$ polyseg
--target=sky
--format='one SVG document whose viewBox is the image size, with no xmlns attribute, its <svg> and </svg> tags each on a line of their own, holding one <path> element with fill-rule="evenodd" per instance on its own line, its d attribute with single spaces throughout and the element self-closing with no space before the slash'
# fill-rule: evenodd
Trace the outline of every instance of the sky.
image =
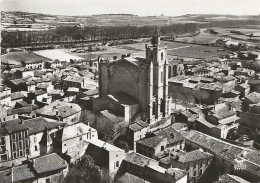
<svg viewBox="0 0 260 183">
<path fill-rule="evenodd" d="M 107 14 L 133 14 L 143 16 L 151 16 L 164 14 L 166 16 L 177 16 L 187 14 L 221 14 L 244 15 L 260 15 L 260 0 L 1 0 L 1 11 L 22 11 L 38 13 L 42 13 L 58 15 L 84 15 Z"/>
</svg>

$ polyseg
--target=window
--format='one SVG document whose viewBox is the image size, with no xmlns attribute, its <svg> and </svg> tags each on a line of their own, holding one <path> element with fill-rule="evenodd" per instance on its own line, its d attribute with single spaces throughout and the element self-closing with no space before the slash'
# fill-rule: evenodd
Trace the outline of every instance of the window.
<svg viewBox="0 0 260 183">
<path fill-rule="evenodd" d="M 1 143 L 4 144 L 5 142 L 5 137 L 1 137 Z"/>
<path fill-rule="evenodd" d="M 7 159 L 7 155 L 2 155 L 1 157 L 1 161 L 6 161 Z"/>
<path fill-rule="evenodd" d="M 80 136 L 80 142 L 82 140 L 82 136 Z"/>
<path fill-rule="evenodd" d="M 19 141 L 19 148 L 22 149 L 23 148 L 22 143 L 22 141 Z"/>
<path fill-rule="evenodd" d="M 15 151 L 13 154 L 13 158 L 16 158 L 17 156 Z"/>
<path fill-rule="evenodd" d="M 35 149 L 35 151 L 38 151 L 38 148 L 36 144 Z"/>
<path fill-rule="evenodd" d="M 187 164 L 186 169 L 187 172 L 189 169 L 189 164 Z"/>
<path fill-rule="evenodd" d="M 199 172 L 199 176 L 203 175 L 202 174 L 202 169 L 200 169 Z"/>
<path fill-rule="evenodd" d="M 194 177 L 198 176 L 196 175 L 196 171 L 194 171 L 193 174 Z"/>
<path fill-rule="evenodd" d="M 161 151 L 164 151 L 164 146 L 161 146 Z"/>
<path fill-rule="evenodd" d="M 115 166 L 115 168 L 118 168 L 119 166 L 119 161 L 116 161 Z"/>
<path fill-rule="evenodd" d="M 46 181 L 46 183 L 50 183 L 50 178 L 47 178 Z"/>
<path fill-rule="evenodd" d="M 12 134 L 12 139 L 15 140 L 16 139 L 16 135 L 14 134 Z"/>
<path fill-rule="evenodd" d="M 14 152 L 16 149 L 16 143 L 14 143 L 12 144 L 13 150 Z"/>
<path fill-rule="evenodd" d="M 163 72 L 161 72 L 161 82 L 163 82 Z"/>
<path fill-rule="evenodd" d="M 27 148 L 26 150 L 26 154 L 29 155 L 29 149 Z"/>
<path fill-rule="evenodd" d="M 23 156 L 23 151 L 21 149 L 19 152 L 19 156 Z"/>
<path fill-rule="evenodd" d="M 25 138 L 29 137 L 28 136 L 28 132 L 27 131 L 23 132 L 25 133 Z"/>
<path fill-rule="evenodd" d="M 25 140 L 25 147 L 28 148 L 28 142 L 29 141 Z"/>
<path fill-rule="evenodd" d="M 23 139 L 22 138 L 22 132 L 19 132 L 18 135 L 19 140 Z"/>
<path fill-rule="evenodd" d="M 161 55 L 161 59 L 163 62 L 164 55 L 162 51 Z"/>
<path fill-rule="evenodd" d="M 37 140 L 37 137 L 34 137 L 34 141 L 36 144 Z"/>
</svg>

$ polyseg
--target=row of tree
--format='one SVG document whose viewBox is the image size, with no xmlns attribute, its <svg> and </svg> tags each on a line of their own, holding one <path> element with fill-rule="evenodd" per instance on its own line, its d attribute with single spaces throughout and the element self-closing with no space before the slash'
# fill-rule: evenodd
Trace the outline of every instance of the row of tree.
<svg viewBox="0 0 260 183">
<path fill-rule="evenodd" d="M 60 44 L 68 42 L 97 41 L 105 41 L 119 39 L 132 39 L 146 37 L 151 37 L 155 30 L 154 26 L 115 26 L 117 27 L 109 26 L 80 27 L 74 26 L 75 27 L 67 26 L 61 26 L 54 29 L 43 31 L 13 31 L 15 32 L 2 31 L 2 41 L 1 46 L 6 47 L 19 46 L 49 44 Z M 246 25 L 259 24 L 259 20 L 227 20 L 223 21 L 217 21 L 201 23 L 190 23 L 176 24 L 166 25 L 161 27 L 161 31 L 162 35 L 169 36 L 188 33 L 192 33 L 197 31 L 201 28 L 215 27 L 224 26 L 231 26 Z"/>
</svg>

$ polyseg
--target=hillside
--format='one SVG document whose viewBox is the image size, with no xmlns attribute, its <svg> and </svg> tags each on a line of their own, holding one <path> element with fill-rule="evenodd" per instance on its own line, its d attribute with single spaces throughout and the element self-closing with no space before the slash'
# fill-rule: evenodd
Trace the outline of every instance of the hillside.
<svg viewBox="0 0 260 183">
<path fill-rule="evenodd" d="M 137 26 L 141 26 L 148 25 L 146 26 L 155 25 L 160 26 L 178 23 L 209 23 L 213 21 L 234 20 L 259 20 L 260 18 L 259 16 L 245 16 L 225 15 L 203 14 L 188 14 L 180 16 L 175 17 L 163 16 L 164 15 L 158 16 L 140 16 L 128 14 L 106 14 L 87 16 L 74 16 L 54 15 L 34 13 L 14 11 L 12 12 L 1 12 L 2 25 L 15 24 L 41 24 L 57 26 L 58 25 L 75 25 L 79 24 L 83 26 L 124 26 L 128 25 Z"/>
</svg>

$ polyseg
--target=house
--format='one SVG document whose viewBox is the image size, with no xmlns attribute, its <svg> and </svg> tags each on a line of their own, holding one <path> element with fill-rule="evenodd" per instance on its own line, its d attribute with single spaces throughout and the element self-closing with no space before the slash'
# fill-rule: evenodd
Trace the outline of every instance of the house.
<svg viewBox="0 0 260 183">
<path fill-rule="evenodd" d="M 248 83 L 250 86 L 250 92 L 256 92 L 260 93 L 260 79 L 249 79 Z"/>
<path fill-rule="evenodd" d="M 160 166 L 159 165 L 159 161 L 157 161 L 137 153 L 133 152 L 129 152 L 126 156 L 126 157 L 123 161 L 119 169 L 115 179 L 116 181 L 121 178 L 120 177 L 125 175 L 125 173 L 128 173 L 140 178 L 146 182 L 156 183 L 157 182 L 172 183 L 176 183 L 187 182 L 187 172 L 177 168 L 172 168 L 166 169 Z"/>
<path fill-rule="evenodd" d="M 7 86 L 11 88 L 11 92 L 27 91 L 28 90 L 26 82 L 27 82 L 30 77 L 31 79 L 31 76 L 27 76 L 29 77 L 18 79 L 8 80 L 7 82 Z"/>
<path fill-rule="evenodd" d="M 173 61 L 169 61 L 168 77 L 170 78 L 173 77 L 181 75 L 184 75 L 185 73 L 184 67 L 183 63 L 179 60 L 171 60 Z"/>
<path fill-rule="evenodd" d="M 153 134 L 149 134 L 144 138 L 137 141 L 136 142 L 136 152 L 144 155 L 151 158 L 155 159 L 159 159 L 167 154 L 167 152 L 172 150 L 175 149 L 183 150 L 185 146 L 185 144 L 184 140 L 181 135 L 177 132 L 171 127 L 167 127 L 169 128 L 162 129 L 158 131 Z"/>
<path fill-rule="evenodd" d="M 236 85 L 234 89 L 239 92 L 240 92 L 240 97 L 242 98 L 248 95 L 250 91 L 250 85 L 246 83 L 244 83 Z"/>
<path fill-rule="evenodd" d="M 44 182 L 49 183 L 51 182 L 56 183 L 61 182 L 66 175 L 68 171 L 68 164 L 60 157 L 56 154 L 54 153 L 52 154 L 51 154 L 24 161 L 22 165 L 16 166 L 0 171 L 0 178 L 1 182 L 6 183 L 15 183 L 26 182 L 30 183 L 39 182 Z"/>
<path fill-rule="evenodd" d="M 85 66 L 86 65 L 87 68 L 89 72 L 96 73 L 98 73 L 99 63 L 99 62 L 101 59 L 101 57 L 97 58 L 99 59 L 84 60 L 82 60 L 82 62 Z"/>
<path fill-rule="evenodd" d="M 10 116 L 16 115 L 20 117 L 18 118 L 25 118 L 25 119 L 34 117 L 36 116 L 35 114 L 35 110 L 39 108 L 39 106 L 35 104 L 28 104 L 28 106 L 21 107 L 17 108 L 11 108 L 7 110 L 7 115 Z M 19 103 L 23 103 L 21 102 L 16 102 Z"/>
<path fill-rule="evenodd" d="M 16 164 L 20 164 L 22 160 L 25 160 L 27 155 L 29 155 L 30 151 L 29 150 L 29 131 L 28 133 L 29 128 L 18 119 L 14 119 L 9 121 L 1 122 L 0 131 L 1 141 L 0 150 L 1 154 L 0 161 L 0 167 L 7 166 L 7 167 L 12 165 L 12 163 Z"/>
<path fill-rule="evenodd" d="M 187 71 L 186 70 L 186 75 L 199 76 L 209 76 L 210 74 L 210 70 L 209 70 L 205 68 L 199 68 L 195 67 L 197 68 L 193 68 Z"/>
<path fill-rule="evenodd" d="M 66 157 L 67 162 L 75 164 L 85 153 L 85 151 L 90 143 L 87 141 L 91 141 L 93 139 L 97 139 L 98 137 L 97 130 L 83 123 L 77 123 L 67 126 L 63 127 L 65 128 L 60 129 L 53 134 L 50 134 L 51 139 L 54 147 L 53 147 L 55 151 L 56 152 L 62 156 Z M 47 140 L 47 135 L 46 138 Z"/>
<path fill-rule="evenodd" d="M 10 94 L 11 100 L 11 105 L 12 107 L 15 106 L 16 102 L 19 102 L 24 100 L 26 96 L 24 95 L 20 92 L 15 92 Z"/>
<path fill-rule="evenodd" d="M 8 95 L 1 95 L 0 98 L 0 103 L 1 107 L 5 107 L 4 106 L 8 107 L 12 107 L 11 96 L 11 94 L 6 94 Z"/>
<path fill-rule="evenodd" d="M 140 120 L 136 122 L 129 125 L 127 129 L 127 138 L 130 149 L 134 150 L 136 153 L 136 141 L 137 141 L 145 137 L 148 132 L 150 131 L 149 125 L 146 123 Z"/>
<path fill-rule="evenodd" d="M 249 110 L 249 106 L 252 104 L 256 104 L 260 102 L 260 93 L 256 92 L 253 92 L 244 97 L 244 100 L 242 102 L 242 109 L 244 112 L 248 112 Z"/>
<path fill-rule="evenodd" d="M 227 183 L 225 182 L 234 183 L 251 183 L 249 182 L 244 179 L 243 179 L 240 177 L 234 175 L 228 174 L 224 174 L 222 175 L 218 178 L 220 179 L 214 182 L 215 183 Z"/>
<path fill-rule="evenodd" d="M 96 117 L 96 127 L 98 131 L 106 135 L 111 136 L 115 135 L 116 133 L 120 132 L 121 129 L 127 127 L 128 123 L 124 120 L 124 118 L 115 114 L 110 111 L 106 110 L 102 110 L 104 111 L 100 111 L 100 112 Z"/>
<path fill-rule="evenodd" d="M 23 64 L 24 67 L 28 69 L 39 70 L 41 70 L 45 68 L 45 62 L 42 60 L 27 60 L 29 61 L 24 61 Z"/>
<path fill-rule="evenodd" d="M 30 143 L 29 155 L 31 158 L 46 154 L 51 153 L 49 152 L 54 152 L 53 148 L 46 152 L 42 147 L 41 149 L 41 143 L 40 143 L 44 137 L 46 129 L 48 133 L 49 134 L 53 133 L 66 125 L 65 123 L 57 122 L 51 122 L 46 120 L 42 117 L 37 117 L 32 119 L 22 120 L 22 123 L 29 128 L 28 129 Z"/>
<path fill-rule="evenodd" d="M 1 84 L 0 88 L 1 96 L 2 96 L 6 95 L 11 94 L 11 89 L 8 87 L 2 84 Z"/>
<path fill-rule="evenodd" d="M 212 164 L 213 157 L 214 156 L 209 153 L 205 152 L 204 151 L 200 149 L 188 152 L 181 152 L 183 151 L 177 152 L 171 152 L 170 156 L 161 159 L 159 165 L 165 168 L 178 168 L 188 172 L 187 179 L 188 177 L 188 182 L 198 182 L 202 181 L 200 180 L 204 173 L 210 166 L 211 162 Z"/>
<path fill-rule="evenodd" d="M 66 90 L 70 87 L 75 87 L 80 89 L 84 87 L 85 87 L 86 83 L 87 84 L 85 79 L 84 77 L 76 76 L 67 76 L 67 77 L 63 79 L 62 84 L 63 89 Z"/>
<path fill-rule="evenodd" d="M 100 166 L 101 169 L 104 174 L 109 176 L 113 179 L 119 169 L 120 166 L 125 157 L 126 154 L 124 150 L 117 147 L 113 145 L 103 141 L 96 138 L 92 138 L 94 139 L 88 140 L 89 144 L 88 148 L 87 146 L 86 154 L 90 155 L 94 160 L 97 165 Z"/>
<path fill-rule="evenodd" d="M 235 84 L 236 86 L 236 81 L 235 77 L 231 76 L 226 76 L 222 77 L 217 77 L 215 78 L 219 84 L 220 84 L 223 90 L 224 91 L 228 91 L 226 92 L 234 90 Z"/>
<path fill-rule="evenodd" d="M 36 110 L 36 117 L 41 116 L 47 119 L 54 120 L 55 120 L 66 123 L 71 124 L 78 122 L 81 114 L 81 110 L 80 106 L 74 103 L 63 102 L 58 100 L 57 100 L 45 106 L 40 109 Z"/>
<path fill-rule="evenodd" d="M 29 76 L 34 77 L 34 70 L 33 69 L 25 68 L 17 68 L 16 70 L 16 74 L 18 78 L 25 78 Z"/>
<path fill-rule="evenodd" d="M 240 146 L 235 145 L 202 133 L 194 130 L 188 131 L 181 131 L 182 136 L 186 139 L 186 148 L 191 150 L 195 150 L 200 148 L 214 156 L 213 159 L 214 163 L 213 164 L 212 170 L 214 170 L 208 177 L 208 179 L 213 180 L 217 180 L 219 175 L 228 174 L 232 173 L 232 174 L 240 177 L 250 182 L 260 182 L 260 171 L 259 167 L 260 165 L 259 156 L 257 151 Z"/>
<path fill-rule="evenodd" d="M 213 127 L 211 132 L 213 136 L 218 138 L 222 138 L 226 139 L 228 132 L 232 129 L 238 128 L 239 124 L 238 123 L 239 118 L 234 111 L 223 108 L 223 109 L 216 111 L 212 111 L 213 113 L 208 115 L 206 118 L 207 121 L 215 126 Z"/>
<path fill-rule="evenodd" d="M 63 66 L 63 63 L 61 62 L 57 59 L 56 59 L 52 61 L 46 61 L 46 68 L 58 68 Z"/>
</svg>

